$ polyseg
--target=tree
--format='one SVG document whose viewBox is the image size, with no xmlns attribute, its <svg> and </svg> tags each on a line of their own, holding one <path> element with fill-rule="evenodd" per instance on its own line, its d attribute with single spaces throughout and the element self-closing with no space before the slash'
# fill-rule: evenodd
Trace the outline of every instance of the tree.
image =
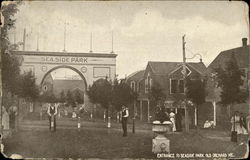
<svg viewBox="0 0 250 160">
<path fill-rule="evenodd" d="M 31 76 L 27 74 L 23 75 L 21 75 L 20 70 L 20 62 L 17 56 L 13 55 L 10 50 L 17 50 L 20 44 L 22 43 L 15 44 L 11 44 L 9 40 L 8 34 L 9 30 L 15 27 L 15 21 L 14 16 L 18 11 L 18 7 L 22 4 L 21 1 L 16 1 L 14 2 L 7 2 L 3 3 L 2 2 L 3 6 L 1 6 L 1 12 L 4 18 L 2 19 L 1 17 L 2 23 L 1 32 L 0 37 L 1 35 L 1 49 L 0 47 L 1 53 L 1 76 L 2 84 L 1 89 L 3 93 L 3 103 L 7 99 L 7 95 L 11 95 L 11 97 L 16 97 L 16 96 L 25 98 L 26 99 L 33 99 L 37 98 L 38 89 L 33 82 L 35 81 L 34 77 Z M 23 80 L 30 82 L 32 82 L 30 86 L 29 86 L 27 87 L 29 88 L 22 86 L 28 84 Z M 28 77 L 32 79 L 27 80 Z M 29 92 L 26 91 L 29 90 Z"/>
<path fill-rule="evenodd" d="M 89 97 L 91 102 L 95 104 L 98 103 L 104 108 L 108 111 L 110 103 L 112 99 L 112 86 L 111 82 L 107 80 L 107 78 L 105 79 L 99 79 L 93 83 L 93 85 L 89 87 L 89 89 L 87 93 Z"/>
<path fill-rule="evenodd" d="M 160 83 L 153 83 L 152 87 L 149 92 L 149 96 L 150 100 L 151 100 L 156 103 L 161 102 L 159 101 L 164 101 L 166 97 L 165 92 L 164 94 L 163 90 L 159 84 Z"/>
<path fill-rule="evenodd" d="M 222 90 L 221 95 L 221 102 L 224 106 L 228 106 L 229 110 L 229 117 L 230 115 L 231 110 L 230 108 L 236 103 L 240 103 L 245 102 L 245 101 L 247 97 L 247 92 L 244 91 L 240 89 L 240 87 L 243 83 L 242 77 L 246 76 L 242 73 L 238 66 L 237 62 L 234 56 L 234 54 L 233 53 L 230 59 L 226 64 L 224 68 L 223 69 L 220 65 L 219 67 L 214 69 L 216 73 L 216 79 L 218 83 L 218 87 L 221 87 Z"/>
<path fill-rule="evenodd" d="M 17 48 L 17 45 L 12 45 L 9 40 L 8 35 L 8 31 L 12 28 L 14 28 L 15 22 L 14 16 L 18 11 L 18 6 L 22 3 L 19 1 L 17 2 L 3 2 L 1 7 L 1 11 L 2 15 L 5 18 L 1 18 L 1 22 L 2 22 L 0 38 L 1 42 L 0 48 L 1 54 L 0 63 L 1 67 L 0 72 L 2 83 L 1 89 L 3 93 L 3 97 L 5 98 L 10 92 L 11 94 L 12 95 L 17 95 L 20 86 L 18 82 L 19 82 L 20 74 L 19 64 L 17 59 L 15 56 L 11 55 L 9 51 Z"/>
<path fill-rule="evenodd" d="M 132 90 L 128 84 L 124 81 L 120 80 L 120 82 L 117 81 L 119 80 L 114 80 L 113 88 L 112 93 L 112 104 L 118 111 L 120 110 L 122 105 L 124 105 L 128 106 L 128 104 L 132 103 L 137 97 L 137 93 Z"/>
<path fill-rule="evenodd" d="M 187 79 L 186 86 L 187 90 L 186 93 L 187 99 L 191 100 L 194 104 L 199 105 L 205 102 L 205 98 L 206 94 L 205 89 L 205 82 L 200 79 L 190 80 L 188 77 Z"/>
<path fill-rule="evenodd" d="M 68 90 L 67 93 L 66 97 L 66 101 L 68 105 L 72 105 L 74 108 L 75 101 L 73 96 L 70 90 Z"/>
<path fill-rule="evenodd" d="M 32 73 L 31 71 L 29 72 L 25 72 L 21 77 L 21 89 L 19 94 L 21 98 L 22 97 L 25 98 L 31 101 L 35 101 L 38 98 L 39 94 L 39 89 L 37 85 L 36 84 L 36 79 Z"/>
<path fill-rule="evenodd" d="M 60 101 L 56 98 L 56 97 L 53 92 L 47 92 L 45 93 L 41 95 L 40 94 L 39 100 L 40 102 L 51 103 L 56 103 Z"/>
<path fill-rule="evenodd" d="M 203 80 L 199 77 L 193 80 L 190 80 L 188 77 L 186 80 L 186 96 L 189 103 L 187 103 L 188 108 L 193 107 L 198 110 L 199 110 L 199 106 L 203 103 L 205 102 L 206 93 L 205 88 L 205 84 L 206 84 L 204 80 Z M 191 104 L 190 102 L 191 100 Z"/>
<path fill-rule="evenodd" d="M 76 90 L 75 95 L 75 101 L 79 104 L 83 104 L 84 103 L 84 99 L 83 94 L 82 96 L 79 90 Z"/>
<path fill-rule="evenodd" d="M 60 94 L 60 102 L 65 103 L 66 101 L 66 97 L 64 91 L 62 90 Z"/>
</svg>

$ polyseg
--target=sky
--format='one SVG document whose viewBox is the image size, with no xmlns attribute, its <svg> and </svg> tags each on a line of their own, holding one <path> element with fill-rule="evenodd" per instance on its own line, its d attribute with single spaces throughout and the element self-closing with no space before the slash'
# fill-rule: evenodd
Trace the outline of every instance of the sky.
<svg viewBox="0 0 250 160">
<path fill-rule="evenodd" d="M 16 15 L 16 29 L 9 32 L 10 40 L 14 42 L 14 34 L 17 42 L 22 41 L 23 31 L 25 27 L 27 33 L 26 44 L 26 50 L 37 50 L 37 38 L 39 32 L 39 51 L 63 51 L 64 28 L 66 22 L 66 48 L 67 52 L 81 52 L 88 53 L 90 49 L 90 35 L 92 32 L 92 49 L 94 53 L 110 53 L 112 50 L 112 31 L 113 33 L 113 49 L 117 57 L 117 66 L 116 71 L 120 78 L 142 69 L 145 69 L 148 61 L 171 61 L 182 62 L 182 37 L 185 33 L 186 47 L 186 56 L 189 57 L 197 53 L 201 54 L 205 65 L 209 65 L 212 61 L 221 51 L 241 46 L 243 37 L 249 37 L 248 6 L 243 2 L 199 1 L 133 1 L 117 1 L 109 2 L 105 1 L 99 2 L 95 1 L 48 1 L 44 2 L 34 1 L 26 1 L 19 7 L 19 11 Z M 199 62 L 199 55 L 193 59 L 187 61 Z"/>
<path fill-rule="evenodd" d="M 70 69 L 66 68 L 60 68 L 58 69 L 57 69 L 53 71 L 49 74 L 51 74 L 53 80 L 59 79 L 62 80 L 82 80 L 82 79 L 78 73 Z"/>
</svg>

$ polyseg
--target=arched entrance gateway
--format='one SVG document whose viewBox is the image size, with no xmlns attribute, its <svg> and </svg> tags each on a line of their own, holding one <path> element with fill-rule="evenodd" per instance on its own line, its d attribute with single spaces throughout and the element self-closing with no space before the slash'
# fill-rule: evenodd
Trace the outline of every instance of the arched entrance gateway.
<svg viewBox="0 0 250 160">
<path fill-rule="evenodd" d="M 49 74 L 58 69 L 65 68 L 72 70 L 78 74 L 84 82 L 84 92 L 86 92 L 87 87 L 93 84 L 93 82 L 101 78 L 107 77 L 112 80 L 115 78 L 116 72 L 116 54 L 98 53 L 83 53 L 61 52 L 51 52 L 29 51 L 11 51 L 14 55 L 18 56 L 21 62 L 21 72 L 30 71 L 35 75 L 36 79 L 36 83 L 42 87 L 45 79 Z M 84 95 L 84 100 L 86 97 Z"/>
</svg>

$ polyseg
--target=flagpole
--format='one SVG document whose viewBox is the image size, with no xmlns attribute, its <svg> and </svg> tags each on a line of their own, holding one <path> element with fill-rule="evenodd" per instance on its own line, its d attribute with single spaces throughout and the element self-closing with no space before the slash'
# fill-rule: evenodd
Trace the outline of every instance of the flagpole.
<svg viewBox="0 0 250 160">
<path fill-rule="evenodd" d="M 25 47 L 26 39 L 26 28 L 24 28 L 23 37 L 23 51 L 25 51 Z"/>
<path fill-rule="evenodd" d="M 114 53 L 113 48 L 113 30 L 112 33 L 112 49 L 111 53 L 113 54 Z"/>
<path fill-rule="evenodd" d="M 92 33 L 91 31 L 90 38 L 90 51 L 88 52 L 92 53 L 93 52 L 92 49 Z"/>
</svg>

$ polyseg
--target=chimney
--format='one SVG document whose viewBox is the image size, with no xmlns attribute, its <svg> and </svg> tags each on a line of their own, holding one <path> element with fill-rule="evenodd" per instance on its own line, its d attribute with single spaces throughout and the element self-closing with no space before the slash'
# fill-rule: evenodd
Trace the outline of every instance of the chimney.
<svg viewBox="0 0 250 160">
<path fill-rule="evenodd" d="M 242 38 L 242 46 L 247 46 L 247 38 Z"/>
</svg>

